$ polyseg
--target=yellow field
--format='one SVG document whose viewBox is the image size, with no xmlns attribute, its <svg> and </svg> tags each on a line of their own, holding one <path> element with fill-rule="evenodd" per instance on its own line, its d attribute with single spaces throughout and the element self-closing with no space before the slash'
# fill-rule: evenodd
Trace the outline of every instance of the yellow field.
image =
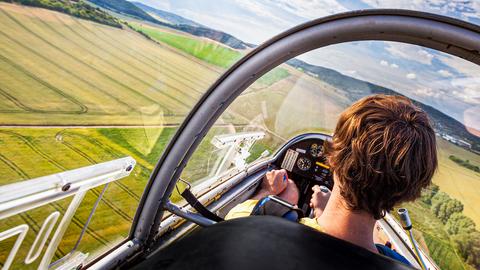
<svg viewBox="0 0 480 270">
<path fill-rule="evenodd" d="M 452 197 L 461 201 L 464 205 L 464 214 L 473 219 L 478 226 L 480 226 L 480 210 L 477 206 L 480 201 L 480 174 L 461 166 L 449 159 L 449 155 L 454 155 L 464 160 L 469 160 L 474 164 L 480 165 L 480 156 L 471 152 L 465 150 L 457 146 L 437 137 L 438 141 L 439 168 L 433 180 L 435 184 L 439 185 L 441 191 L 448 193 Z"/>
<path fill-rule="evenodd" d="M 160 46 L 133 31 L 118 29 L 79 19 L 52 11 L 9 4 L 0 3 L 0 90 L 2 97 L 0 104 L 0 120 L 1 124 L 27 124 L 31 125 L 76 124 L 88 125 L 93 124 L 158 124 L 158 118 L 163 117 L 167 123 L 179 123 L 200 96 L 219 75 L 218 69 L 185 54 L 180 53 L 167 46 Z"/>
</svg>

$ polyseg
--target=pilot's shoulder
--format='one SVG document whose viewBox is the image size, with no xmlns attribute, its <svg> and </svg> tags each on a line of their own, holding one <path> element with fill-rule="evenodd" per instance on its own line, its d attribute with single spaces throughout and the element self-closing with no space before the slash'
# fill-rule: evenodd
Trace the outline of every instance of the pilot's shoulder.
<svg viewBox="0 0 480 270">
<path fill-rule="evenodd" d="M 308 218 L 303 218 L 299 220 L 299 224 L 300 223 L 304 225 L 308 226 L 319 231 L 323 231 L 319 224 L 316 221 L 316 219 Z"/>
<path fill-rule="evenodd" d="M 225 221 L 226 220 L 237 218 L 250 216 L 251 212 L 258 202 L 258 200 L 247 200 L 244 202 L 239 204 L 232 208 L 229 212 L 225 217 Z"/>
</svg>

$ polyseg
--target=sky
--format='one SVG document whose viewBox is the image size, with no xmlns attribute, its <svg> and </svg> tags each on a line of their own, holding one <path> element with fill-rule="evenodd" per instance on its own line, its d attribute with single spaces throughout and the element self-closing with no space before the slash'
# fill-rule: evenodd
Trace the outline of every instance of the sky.
<svg viewBox="0 0 480 270">
<path fill-rule="evenodd" d="M 309 63 L 334 69 L 344 74 L 384 86 L 432 106 L 473 128 L 480 129 L 480 67 L 462 59 L 422 47 L 401 43 L 373 41 L 362 41 L 329 46 L 298 56 Z M 246 42 L 259 44 L 290 28 L 313 19 L 329 15 L 352 10 L 376 8 L 397 8 L 417 10 L 440 14 L 457 18 L 480 25 L 480 0 L 221 0 L 135 0 L 145 4 L 180 15 L 209 27 L 226 32 Z"/>
</svg>

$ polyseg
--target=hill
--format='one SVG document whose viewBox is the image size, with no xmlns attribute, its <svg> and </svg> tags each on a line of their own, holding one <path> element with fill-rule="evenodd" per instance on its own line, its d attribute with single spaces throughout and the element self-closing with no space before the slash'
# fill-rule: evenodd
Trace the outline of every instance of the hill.
<svg viewBox="0 0 480 270">
<path fill-rule="evenodd" d="M 208 38 L 215 41 L 219 42 L 228 46 L 235 49 L 245 49 L 254 47 L 254 45 L 248 44 L 237 38 L 227 33 L 203 26 L 200 24 L 175 14 L 161 10 L 137 2 L 133 2 L 136 6 L 146 12 L 154 14 L 169 23 L 160 22 L 157 19 L 155 23 L 172 28 L 178 30 L 189 33 L 196 36 Z M 94 0 L 99 1 L 101 0 Z"/>
<path fill-rule="evenodd" d="M 93 7 L 83 1 L 72 1 L 50 0 L 0 0 L 0 2 L 5 2 L 21 4 L 35 7 L 39 7 L 52 10 L 57 11 L 71 15 L 80 18 L 100 23 L 119 28 L 121 28 L 121 25 L 116 18 L 112 16 L 98 8 Z"/>
<path fill-rule="evenodd" d="M 309 74 L 339 89 L 343 90 L 345 95 L 346 95 L 352 100 L 357 100 L 367 95 L 385 93 L 383 94 L 397 95 L 401 95 L 401 94 L 391 89 L 345 75 L 335 70 L 319 66 L 309 64 L 303 61 L 296 59 L 292 59 L 287 62 L 290 66 L 300 69 Z M 418 102 L 415 103 L 425 111 L 426 111 L 431 118 L 437 132 L 453 135 L 471 143 L 474 150 L 480 150 L 480 138 L 473 135 L 466 129 L 464 125 L 455 119 L 428 105 Z"/>
<path fill-rule="evenodd" d="M 122 14 L 129 15 L 133 17 L 152 22 L 159 23 L 158 21 L 143 10 L 130 2 L 123 0 L 87 0 L 94 4 L 103 8 L 111 10 Z"/>
<path fill-rule="evenodd" d="M 169 23 L 173 25 L 188 25 L 196 27 L 204 27 L 203 25 L 170 12 L 165 11 L 154 8 L 139 2 L 131 2 L 139 8 L 150 14 L 151 14 L 155 15 Z"/>
</svg>

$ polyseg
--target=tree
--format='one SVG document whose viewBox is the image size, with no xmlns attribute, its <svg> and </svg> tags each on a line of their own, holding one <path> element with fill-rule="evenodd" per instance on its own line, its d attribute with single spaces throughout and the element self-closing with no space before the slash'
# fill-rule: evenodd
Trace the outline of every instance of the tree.
<svg viewBox="0 0 480 270">
<path fill-rule="evenodd" d="M 445 192 L 439 192 L 433 196 L 431 200 L 432 204 L 431 208 L 434 214 L 445 224 L 453 213 L 462 213 L 464 205 L 459 201 L 455 199 L 450 198 Z"/>
<path fill-rule="evenodd" d="M 437 194 L 439 190 L 439 186 L 435 184 L 432 183 L 431 185 L 422 192 L 421 199 L 423 202 L 429 205 L 433 204 L 432 203 L 432 197 Z"/>
<path fill-rule="evenodd" d="M 460 254 L 464 259 L 468 263 L 472 265 L 477 268 L 480 267 L 480 232 L 476 231 L 471 233 L 461 233 L 453 236 L 452 238 Z"/>
<path fill-rule="evenodd" d="M 475 224 L 473 220 L 466 216 L 461 213 L 455 213 L 450 216 L 450 217 L 447 222 L 445 227 L 448 233 L 455 235 L 457 234 L 464 233 L 471 233 L 475 231 Z"/>
</svg>

